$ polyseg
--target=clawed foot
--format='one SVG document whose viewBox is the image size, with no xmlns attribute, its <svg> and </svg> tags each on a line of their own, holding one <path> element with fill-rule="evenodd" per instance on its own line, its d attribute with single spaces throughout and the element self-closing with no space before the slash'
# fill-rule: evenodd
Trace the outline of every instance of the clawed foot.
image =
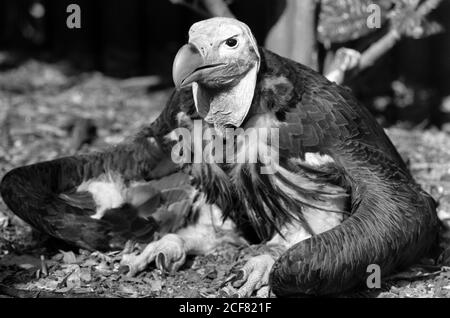
<svg viewBox="0 0 450 318">
<path fill-rule="evenodd" d="M 227 283 L 231 283 L 232 287 L 238 288 L 237 289 L 236 293 L 238 297 L 249 297 L 256 291 L 258 297 L 269 297 L 269 289 L 268 285 L 270 272 L 275 261 L 271 255 L 265 254 L 251 258 L 238 273 L 238 274 L 231 277 L 227 280 Z"/>
<path fill-rule="evenodd" d="M 120 266 L 128 268 L 127 276 L 133 276 L 142 271 L 151 263 L 155 260 L 156 267 L 163 272 L 170 273 L 176 272 L 185 262 L 186 256 L 184 240 L 175 234 L 167 234 L 159 240 L 151 243 L 147 245 L 141 254 L 129 254 L 123 255 Z"/>
</svg>

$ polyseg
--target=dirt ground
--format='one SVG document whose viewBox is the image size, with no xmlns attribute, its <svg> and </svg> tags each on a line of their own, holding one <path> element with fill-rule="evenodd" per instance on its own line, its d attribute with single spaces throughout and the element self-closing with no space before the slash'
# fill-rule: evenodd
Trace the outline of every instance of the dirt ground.
<svg viewBox="0 0 450 318">
<path fill-rule="evenodd" d="M 127 80 L 112 79 L 97 73 L 80 74 L 70 73 L 64 65 L 52 65 L 30 60 L 16 68 L 0 73 L 0 177 L 11 168 L 74 153 L 82 141 L 74 128 L 85 118 L 91 119 L 97 128 L 97 137 L 91 145 L 84 144 L 79 151 L 88 152 L 119 142 L 137 130 L 140 125 L 150 122 L 158 115 L 168 96 L 171 88 L 150 90 L 147 85 L 157 83 L 159 79 L 151 77 Z M 25 223 L 13 215 L 0 199 L 0 297 L 215 297 L 226 296 L 221 287 L 226 278 L 242 266 L 248 258 L 257 253 L 257 246 L 241 248 L 225 245 L 212 254 L 202 257 L 191 258 L 177 274 L 166 276 L 156 269 L 151 268 L 134 278 L 128 278 L 119 271 L 120 256 L 115 253 L 102 254 L 64 247 L 44 236 L 33 232 Z M 390 128 L 388 133 L 408 163 L 416 179 L 439 202 L 439 216 L 447 227 L 442 234 L 442 247 L 449 247 L 437 263 L 430 259 L 425 259 L 418 265 L 384 280 L 381 290 L 372 291 L 364 290 L 339 297 L 450 297 L 450 252 L 450 135 L 436 130 L 420 130 L 406 131 L 399 128 Z"/>
</svg>

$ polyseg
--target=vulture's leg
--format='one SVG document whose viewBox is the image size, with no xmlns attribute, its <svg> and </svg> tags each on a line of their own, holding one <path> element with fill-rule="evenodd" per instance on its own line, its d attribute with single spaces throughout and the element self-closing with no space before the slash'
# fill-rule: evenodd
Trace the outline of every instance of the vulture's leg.
<svg viewBox="0 0 450 318">
<path fill-rule="evenodd" d="M 275 234 L 274 237 L 263 246 L 261 255 L 250 258 L 238 274 L 236 278 L 232 279 L 232 283 L 233 287 L 238 288 L 237 293 L 239 297 L 250 297 L 254 292 L 258 292 L 258 296 L 267 297 L 268 293 L 269 276 L 276 259 L 291 247 L 297 243 L 311 237 L 311 233 L 306 230 L 299 221 L 293 221 L 292 223 L 285 226 L 281 229 L 280 233 Z M 303 214 L 307 222 L 315 234 L 321 233 L 333 228 L 341 223 L 343 216 L 339 214 L 311 208 L 305 208 Z M 336 208 L 341 208 L 337 204 Z"/>
<path fill-rule="evenodd" d="M 121 264 L 123 266 L 128 266 L 129 270 L 128 275 L 132 276 L 146 268 L 150 263 L 155 262 L 156 267 L 162 271 L 172 273 L 176 272 L 184 263 L 187 255 L 204 255 L 213 251 L 219 245 L 226 242 L 239 245 L 246 244 L 245 240 L 238 235 L 234 223 L 230 220 L 223 222 L 221 210 L 214 206 L 203 204 L 199 204 L 198 209 L 194 212 L 193 221 L 186 226 L 173 233 L 165 234 L 160 240 L 149 243 L 139 255 L 133 254 L 124 255 Z"/>
<path fill-rule="evenodd" d="M 142 253 L 138 255 L 132 254 L 125 254 L 122 259 L 121 266 L 125 266 L 128 267 L 128 276 L 133 276 L 142 271 L 147 267 L 147 265 L 155 261 L 158 269 L 172 273 L 178 270 L 178 268 L 184 264 L 186 257 L 186 251 L 184 239 L 176 234 L 167 234 L 159 240 L 149 243 L 145 248 Z"/>
</svg>

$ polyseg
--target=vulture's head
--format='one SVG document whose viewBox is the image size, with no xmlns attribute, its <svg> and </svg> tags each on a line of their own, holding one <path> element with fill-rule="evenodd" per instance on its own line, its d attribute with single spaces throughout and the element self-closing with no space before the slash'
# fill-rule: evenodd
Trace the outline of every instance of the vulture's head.
<svg viewBox="0 0 450 318">
<path fill-rule="evenodd" d="M 255 39 L 247 25 L 235 19 L 227 18 L 213 18 L 193 24 L 189 31 L 189 43 L 183 46 L 176 55 L 173 66 L 173 80 L 178 89 L 191 85 L 195 104 L 199 114 L 221 131 L 226 127 L 230 126 L 239 127 L 247 115 L 253 99 L 260 62 L 260 56 Z"/>
</svg>

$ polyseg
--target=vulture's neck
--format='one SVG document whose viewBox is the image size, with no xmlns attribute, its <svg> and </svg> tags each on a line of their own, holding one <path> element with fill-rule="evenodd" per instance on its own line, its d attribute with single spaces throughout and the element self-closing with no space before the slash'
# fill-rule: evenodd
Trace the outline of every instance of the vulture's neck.
<svg viewBox="0 0 450 318">
<path fill-rule="evenodd" d="M 216 130 L 223 134 L 227 127 L 240 127 L 247 116 L 251 106 L 256 86 L 257 78 L 257 66 L 255 65 L 238 80 L 235 85 L 231 85 L 225 89 L 218 90 L 204 87 L 195 83 L 193 84 L 192 91 L 195 105 L 199 114 L 204 118 L 207 123 L 213 124 Z"/>
<path fill-rule="evenodd" d="M 296 63 L 290 60 L 284 59 L 278 55 L 262 48 L 260 48 L 261 63 L 257 78 L 257 82 L 252 103 L 246 120 L 255 115 L 268 112 L 283 113 L 283 110 L 295 104 L 295 101 L 301 100 L 301 95 L 303 91 L 304 81 L 298 70 L 294 70 Z M 296 73 L 296 77 L 291 75 Z"/>
</svg>

